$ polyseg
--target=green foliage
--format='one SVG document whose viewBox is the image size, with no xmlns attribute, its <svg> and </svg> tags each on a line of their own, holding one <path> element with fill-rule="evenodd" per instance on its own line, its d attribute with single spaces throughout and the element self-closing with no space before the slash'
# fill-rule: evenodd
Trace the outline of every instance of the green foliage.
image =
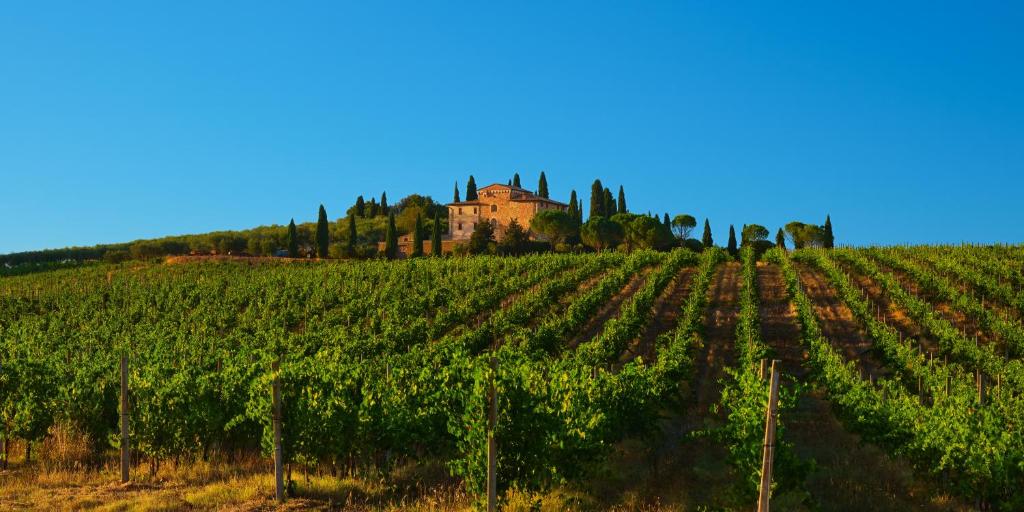
<svg viewBox="0 0 1024 512">
<path fill-rule="evenodd" d="M 520 255 L 525 251 L 529 243 L 529 236 L 527 231 L 513 218 L 509 223 L 505 230 L 503 238 L 498 244 L 498 249 L 501 254 L 508 255 Z"/>
<path fill-rule="evenodd" d="M 775 240 L 775 244 L 779 249 L 786 250 L 785 239 L 785 235 L 782 229 L 783 228 L 779 228 L 776 234 Z"/>
<path fill-rule="evenodd" d="M 795 249 L 801 249 L 807 247 L 823 247 L 824 232 L 821 226 L 803 223 L 796 221 L 785 224 L 785 231 L 789 236 Z"/>
<path fill-rule="evenodd" d="M 382 192 L 380 203 L 379 211 L 379 215 L 386 216 L 391 213 L 389 205 L 388 205 L 386 192 Z"/>
<path fill-rule="evenodd" d="M 431 255 L 438 257 L 442 256 L 443 252 L 441 230 L 440 211 L 435 211 L 432 227 L 431 248 Z"/>
<path fill-rule="evenodd" d="M 714 246 L 714 243 L 710 226 L 708 218 L 706 219 L 704 225 L 702 238 L 701 242 L 704 248 L 710 248 Z"/>
<path fill-rule="evenodd" d="M 601 251 L 615 247 L 623 240 L 625 233 L 621 225 L 609 219 L 600 216 L 596 217 L 592 217 L 580 228 L 580 234 L 584 244 L 598 251 Z"/>
<path fill-rule="evenodd" d="M 457 181 L 456 182 L 454 188 L 454 193 L 453 202 L 456 203 L 461 202 L 460 195 L 460 193 Z"/>
<path fill-rule="evenodd" d="M 317 256 L 320 258 L 328 258 L 329 240 L 329 226 L 326 211 L 323 205 L 321 203 L 319 210 L 316 231 L 316 246 Z"/>
<path fill-rule="evenodd" d="M 488 221 L 476 222 L 468 244 L 468 251 L 472 254 L 488 254 L 492 252 L 492 246 L 495 242 L 494 226 Z"/>
<path fill-rule="evenodd" d="M 727 251 L 731 257 L 737 257 L 738 251 L 737 243 L 734 226 L 730 225 L 729 230 L 729 237 L 727 247 Z"/>
<path fill-rule="evenodd" d="M 600 180 L 596 178 L 591 187 L 589 217 L 601 216 L 602 217 L 611 217 L 605 209 L 604 188 Z"/>
<path fill-rule="evenodd" d="M 768 229 L 766 227 L 756 224 L 749 224 L 744 226 L 741 232 L 741 245 L 744 247 L 755 244 L 768 239 L 769 233 Z"/>
<path fill-rule="evenodd" d="M 624 189 L 621 184 L 618 191 L 617 206 L 617 213 L 628 213 L 625 194 Z"/>
<path fill-rule="evenodd" d="M 616 214 L 611 220 L 623 226 L 623 244 L 627 250 L 646 249 L 657 249 L 669 247 L 672 241 L 671 230 L 656 219 L 646 215 L 628 214 Z"/>
<path fill-rule="evenodd" d="M 356 219 L 355 215 L 348 215 L 348 235 L 346 245 L 346 257 L 354 257 L 356 253 L 356 247 L 358 239 Z"/>
<path fill-rule="evenodd" d="M 385 239 L 385 257 L 392 260 L 398 256 L 398 243 L 397 238 L 398 236 L 394 213 L 393 212 L 389 214 L 386 234 Z"/>
<path fill-rule="evenodd" d="M 540 175 L 537 194 L 541 197 L 545 198 L 549 198 L 549 193 L 548 184 L 545 173 L 542 171 Z"/>
<path fill-rule="evenodd" d="M 511 185 L 515 187 L 522 188 L 521 181 L 520 177 L 518 173 L 514 173 L 514 176 L 513 176 Z"/>
<path fill-rule="evenodd" d="M 478 199 L 477 189 L 477 185 L 473 176 L 470 175 L 467 183 L 466 190 L 466 201 L 473 201 Z"/>
<path fill-rule="evenodd" d="M 299 245 L 297 228 L 293 218 L 288 225 L 288 257 L 295 258 L 299 257 Z"/>
<path fill-rule="evenodd" d="M 422 215 L 417 214 L 415 225 L 413 231 L 413 243 L 411 255 L 413 257 L 421 257 L 424 255 L 423 244 L 423 232 Z"/>
<path fill-rule="evenodd" d="M 553 245 L 553 246 L 564 242 L 568 238 L 577 234 L 577 226 L 575 220 L 565 212 L 557 210 L 543 210 L 535 215 L 531 220 L 530 229 L 536 233 L 541 235 Z"/>
<path fill-rule="evenodd" d="M 830 215 L 827 215 L 825 223 L 823 227 L 822 234 L 822 247 L 828 249 L 834 248 L 834 237 Z"/>
<path fill-rule="evenodd" d="M 676 237 L 680 240 L 684 241 L 688 239 L 693 229 L 696 225 L 696 220 L 692 215 L 684 214 L 680 214 L 673 217 L 671 224 Z"/>
</svg>

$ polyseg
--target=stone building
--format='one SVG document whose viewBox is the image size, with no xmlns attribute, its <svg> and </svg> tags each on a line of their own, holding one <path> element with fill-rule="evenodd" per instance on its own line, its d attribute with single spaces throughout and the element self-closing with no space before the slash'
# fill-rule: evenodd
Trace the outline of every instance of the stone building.
<svg viewBox="0 0 1024 512">
<path fill-rule="evenodd" d="M 567 204 L 539 196 L 523 188 L 507 185 L 493 184 L 477 190 L 478 197 L 476 200 L 451 203 L 447 205 L 449 213 L 449 239 L 453 241 L 468 240 L 479 222 L 490 222 L 494 225 L 496 239 L 501 240 L 507 227 L 512 220 L 516 220 L 524 229 L 529 229 L 531 221 L 537 213 L 547 210 L 567 211 Z"/>
</svg>

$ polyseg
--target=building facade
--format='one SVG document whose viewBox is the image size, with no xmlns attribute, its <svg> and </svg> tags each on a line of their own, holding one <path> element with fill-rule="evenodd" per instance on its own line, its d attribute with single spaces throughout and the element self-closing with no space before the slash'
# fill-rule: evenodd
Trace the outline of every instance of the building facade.
<svg viewBox="0 0 1024 512">
<path fill-rule="evenodd" d="M 447 205 L 449 214 L 449 240 L 469 240 L 478 222 L 490 222 L 494 226 L 496 239 L 501 240 L 508 225 L 514 220 L 525 229 L 529 229 L 531 221 L 537 213 L 547 210 L 567 211 L 569 205 L 539 196 L 522 188 L 508 185 L 494 184 L 477 190 L 477 200 L 456 202 Z"/>
</svg>

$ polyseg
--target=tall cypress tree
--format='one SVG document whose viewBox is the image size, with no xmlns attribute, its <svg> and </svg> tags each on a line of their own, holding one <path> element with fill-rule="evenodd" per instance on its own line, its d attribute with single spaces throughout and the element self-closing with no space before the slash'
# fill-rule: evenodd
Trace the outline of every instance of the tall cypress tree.
<svg viewBox="0 0 1024 512">
<path fill-rule="evenodd" d="M 348 240 L 346 250 L 348 257 L 354 257 L 356 252 L 357 232 L 356 220 L 355 215 L 349 215 L 348 230 Z"/>
<path fill-rule="evenodd" d="M 293 219 L 291 219 L 288 229 L 288 253 L 290 258 L 296 258 L 299 256 L 298 239 L 297 229 Z"/>
<path fill-rule="evenodd" d="M 545 198 L 549 198 L 549 194 L 548 185 L 545 174 L 542 170 L 540 175 L 538 187 L 538 196 Z"/>
<path fill-rule="evenodd" d="M 516 187 L 521 188 L 521 183 L 520 176 L 518 173 L 514 173 L 514 175 L 512 181 L 512 186 Z"/>
<path fill-rule="evenodd" d="M 669 214 L 668 213 L 664 213 L 662 222 L 665 227 L 671 227 L 671 223 L 670 221 Z"/>
<path fill-rule="evenodd" d="M 606 188 L 604 189 L 603 210 L 605 217 L 610 217 L 615 214 L 617 210 L 614 198 L 610 189 Z"/>
<path fill-rule="evenodd" d="M 365 201 L 362 195 L 359 195 L 356 201 L 355 208 L 355 213 L 360 217 L 365 217 Z"/>
<path fill-rule="evenodd" d="M 413 237 L 412 257 L 418 257 L 423 256 L 423 234 L 422 215 L 418 213 L 416 219 Z"/>
<path fill-rule="evenodd" d="M 599 179 L 595 179 L 592 185 L 591 191 L 589 217 L 605 216 L 604 213 L 604 187 Z"/>
<path fill-rule="evenodd" d="M 777 247 L 784 250 L 786 249 L 784 232 L 782 228 L 779 228 L 776 235 L 775 241 Z"/>
<path fill-rule="evenodd" d="M 396 258 L 398 253 L 397 232 L 394 215 L 393 213 L 389 213 L 385 240 L 385 256 L 390 259 Z"/>
<path fill-rule="evenodd" d="M 570 195 L 569 206 L 567 212 L 575 221 L 580 213 L 578 210 L 576 191 L 572 190 Z"/>
<path fill-rule="evenodd" d="M 734 226 L 730 224 L 729 233 L 729 238 L 727 248 L 728 253 L 732 256 L 735 257 L 738 252 L 737 243 Z"/>
<path fill-rule="evenodd" d="M 704 225 L 703 233 L 702 238 L 702 244 L 704 248 L 708 248 L 713 247 L 714 243 L 712 236 L 709 220 L 706 218 Z"/>
<path fill-rule="evenodd" d="M 457 181 L 455 183 L 454 191 L 454 195 L 453 202 L 456 203 L 461 202 L 460 195 L 460 193 Z"/>
<path fill-rule="evenodd" d="M 388 206 L 386 192 L 383 192 L 381 197 L 380 206 L 380 215 L 389 215 L 389 208 Z"/>
<path fill-rule="evenodd" d="M 628 212 L 626 204 L 626 200 L 623 186 L 620 185 L 619 192 L 618 190 L 617 211 L 619 213 L 626 213 Z"/>
<path fill-rule="evenodd" d="M 472 201 L 478 199 L 477 188 L 474 177 L 471 174 L 467 183 L 466 194 L 466 201 Z"/>
<path fill-rule="evenodd" d="M 830 215 L 827 215 L 823 230 L 824 234 L 823 247 L 830 249 L 834 247 L 834 237 L 832 228 L 832 224 L 830 219 Z"/>
<path fill-rule="evenodd" d="M 328 258 L 329 238 L 329 229 L 326 211 L 323 205 L 321 204 L 319 209 L 317 226 L 316 231 L 316 238 L 317 254 L 318 258 Z"/>
<path fill-rule="evenodd" d="M 434 214 L 432 236 L 431 240 L 432 246 L 431 252 L 433 256 L 442 256 L 441 226 L 439 210 L 435 210 L 435 216 Z"/>
</svg>

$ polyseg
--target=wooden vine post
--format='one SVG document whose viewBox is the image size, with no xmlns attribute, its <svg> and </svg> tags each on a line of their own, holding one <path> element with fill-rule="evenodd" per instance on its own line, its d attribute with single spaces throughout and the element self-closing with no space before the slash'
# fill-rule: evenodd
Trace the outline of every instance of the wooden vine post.
<svg viewBox="0 0 1024 512">
<path fill-rule="evenodd" d="M 763 451 L 763 456 L 758 504 L 758 512 L 768 512 L 771 489 L 772 475 L 772 468 L 774 455 L 776 424 L 778 413 L 779 385 L 780 378 L 779 373 L 781 364 L 781 360 L 772 360 L 771 370 L 769 398 L 766 413 L 766 424 Z"/>
<path fill-rule="evenodd" d="M 497 399 L 495 386 L 494 382 L 497 369 L 497 359 L 493 356 L 490 357 L 490 374 L 488 390 L 488 400 L 489 404 L 487 440 L 487 457 L 488 461 L 487 472 L 487 512 L 496 512 L 497 508 L 497 449 L 495 436 L 495 432 L 497 416 Z"/>
<path fill-rule="evenodd" d="M 124 484 L 128 483 L 130 476 L 129 416 L 128 383 L 128 359 L 127 354 L 122 354 L 120 361 L 120 454 L 121 476 L 121 483 Z"/>
<path fill-rule="evenodd" d="M 274 452 L 275 482 L 275 497 L 278 503 L 283 503 L 285 500 L 283 456 L 282 443 L 282 411 L 280 378 L 279 376 L 280 364 L 279 358 L 272 363 L 272 368 L 274 375 L 272 386 L 272 417 Z"/>
</svg>

